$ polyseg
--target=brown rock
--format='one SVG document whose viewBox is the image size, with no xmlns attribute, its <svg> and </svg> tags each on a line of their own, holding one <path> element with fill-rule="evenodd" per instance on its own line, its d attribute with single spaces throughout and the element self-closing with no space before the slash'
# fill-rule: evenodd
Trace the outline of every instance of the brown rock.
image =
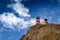
<svg viewBox="0 0 60 40">
<path fill-rule="evenodd" d="M 33 26 L 27 31 L 27 34 L 22 37 L 21 40 L 60 40 L 60 25 L 56 24 L 52 24 L 44 25 L 37 24 Z"/>
</svg>

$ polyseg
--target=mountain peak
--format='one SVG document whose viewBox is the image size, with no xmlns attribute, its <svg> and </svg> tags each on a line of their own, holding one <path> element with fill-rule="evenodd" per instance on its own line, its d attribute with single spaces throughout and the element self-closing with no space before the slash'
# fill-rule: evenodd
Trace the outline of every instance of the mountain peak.
<svg viewBox="0 0 60 40">
<path fill-rule="evenodd" d="M 25 36 L 24 34 L 20 40 L 60 40 L 60 24 L 49 24 L 45 25 L 37 24 L 33 26 L 29 28 L 29 29 L 26 34 Z"/>
</svg>

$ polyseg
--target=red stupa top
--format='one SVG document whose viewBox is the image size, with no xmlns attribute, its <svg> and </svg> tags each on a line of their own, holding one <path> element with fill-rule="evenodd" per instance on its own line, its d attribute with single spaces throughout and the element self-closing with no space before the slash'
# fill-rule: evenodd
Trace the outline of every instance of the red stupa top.
<svg viewBox="0 0 60 40">
<path fill-rule="evenodd" d="M 36 24 L 40 24 L 40 17 L 36 17 Z"/>
</svg>

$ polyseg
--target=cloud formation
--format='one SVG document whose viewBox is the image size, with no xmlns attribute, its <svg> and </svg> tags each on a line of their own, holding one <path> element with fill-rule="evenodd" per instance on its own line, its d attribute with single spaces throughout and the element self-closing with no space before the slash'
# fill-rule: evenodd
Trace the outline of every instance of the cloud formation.
<svg viewBox="0 0 60 40">
<path fill-rule="evenodd" d="M 15 12 L 19 14 L 19 16 L 28 17 L 32 16 L 28 14 L 29 10 L 30 9 L 25 8 L 24 5 L 17 1 L 17 3 L 9 5 L 7 6 L 15 10 Z"/>
<path fill-rule="evenodd" d="M 7 7 L 11 8 L 16 11 L 11 13 L 12 12 L 5 12 L 2 14 L 0 14 L 0 20 L 2 24 L 3 22 L 3 26 L 7 28 L 9 28 L 15 31 L 16 31 L 16 28 L 19 32 L 21 29 L 27 28 L 33 25 L 35 25 L 36 22 L 34 21 L 36 21 L 35 18 L 30 18 L 31 16 L 29 13 L 29 9 L 25 8 L 23 4 L 19 2 L 21 0 L 15 0 L 16 3 L 11 4 L 7 5 Z M 20 14 L 18 15 L 23 17 L 17 17 L 15 14 L 14 16 L 15 12 L 17 12 L 17 14 Z M 44 19 L 41 18 L 40 20 L 42 21 L 40 21 L 42 25 L 44 20 Z M 26 21 L 26 19 L 25 21 L 26 17 L 30 19 Z"/>
<path fill-rule="evenodd" d="M 30 25 L 31 25 L 31 23 L 30 20 L 26 21 L 24 20 L 26 16 L 28 18 L 32 15 L 28 14 L 29 10 L 30 9 L 25 8 L 24 5 L 19 2 L 19 1 L 23 1 L 21 0 L 13 0 L 17 3 L 14 3 L 7 5 L 7 7 L 12 8 L 14 11 L 15 9 L 15 11 L 18 15 L 23 17 L 24 18 L 18 17 L 17 18 L 15 14 L 14 16 L 14 12 L 12 13 L 8 12 L 4 12 L 1 16 L 0 14 L 0 20 L 2 24 L 3 22 L 3 26 L 9 28 L 13 30 L 15 30 L 15 28 L 19 30 L 22 29 L 27 28 L 29 24 Z M 29 23 L 29 22 L 30 22 L 30 23 Z"/>
<path fill-rule="evenodd" d="M 35 20 L 36 19 L 30 19 L 32 20 L 25 21 L 24 18 L 19 18 L 14 15 L 14 13 L 2 13 L 4 14 L 0 15 L 0 20 L 4 25 L 4 27 L 10 28 L 14 30 L 15 30 L 15 26 L 14 28 L 15 25 L 18 30 L 23 29 L 28 27 L 28 25 L 34 24 L 36 24 L 31 22 Z"/>
</svg>

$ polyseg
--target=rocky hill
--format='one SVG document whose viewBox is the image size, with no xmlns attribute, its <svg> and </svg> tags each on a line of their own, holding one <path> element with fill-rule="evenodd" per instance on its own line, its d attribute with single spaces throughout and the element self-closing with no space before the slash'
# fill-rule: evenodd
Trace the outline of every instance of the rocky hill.
<svg viewBox="0 0 60 40">
<path fill-rule="evenodd" d="M 23 37 L 19 40 L 60 40 L 60 25 L 58 24 L 49 24 L 45 25 L 37 24 L 31 27 L 30 28 L 27 32 L 27 34 L 22 36 Z"/>
</svg>

